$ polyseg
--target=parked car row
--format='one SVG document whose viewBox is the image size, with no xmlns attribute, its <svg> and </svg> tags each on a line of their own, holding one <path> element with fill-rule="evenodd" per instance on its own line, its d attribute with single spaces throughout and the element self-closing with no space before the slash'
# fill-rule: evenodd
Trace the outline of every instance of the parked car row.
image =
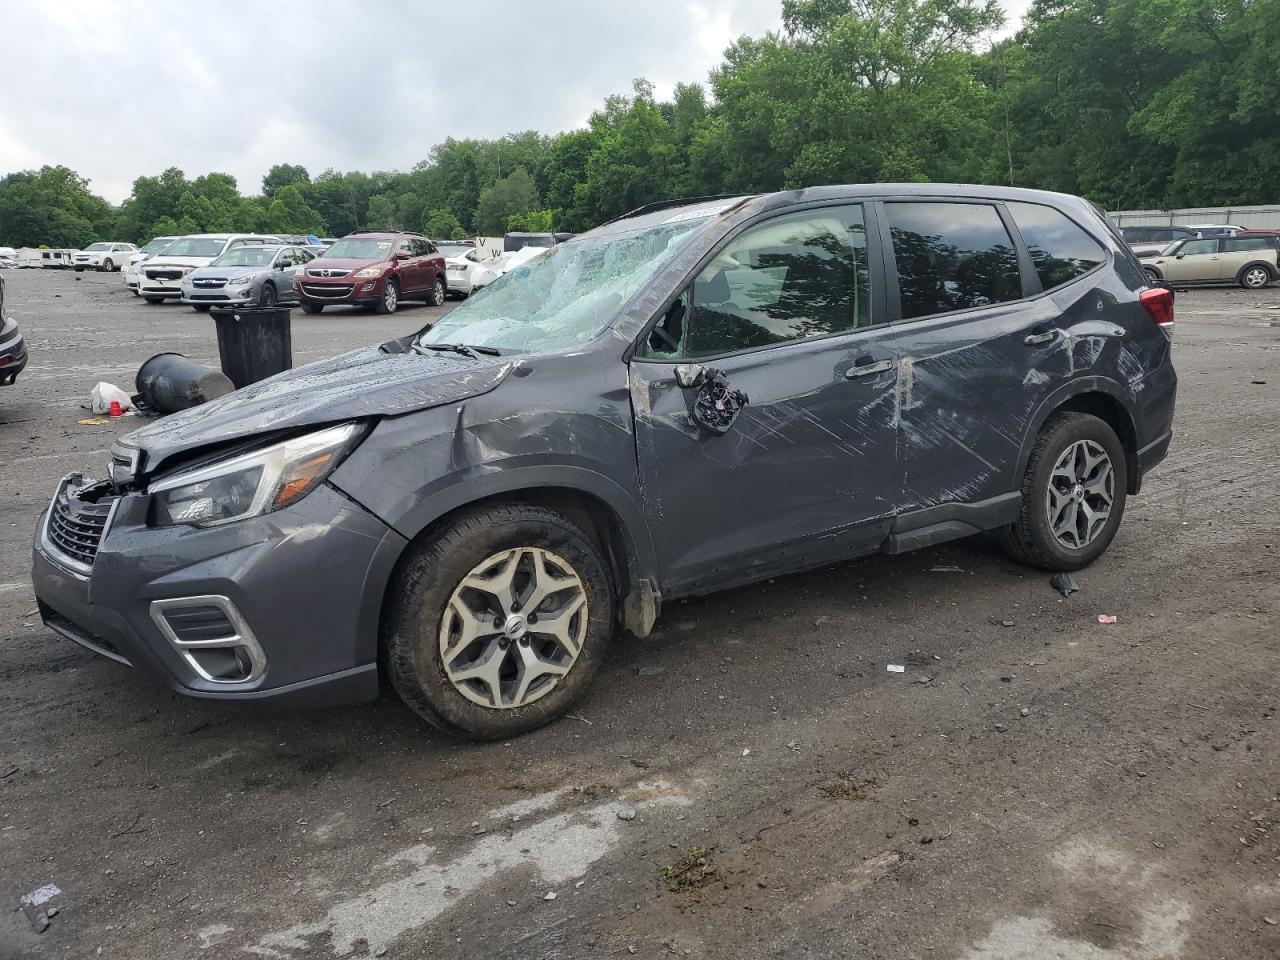
<svg viewBox="0 0 1280 960">
<path fill-rule="evenodd" d="M 1248 232 L 1239 232 L 1233 235 L 1188 238 L 1175 241 L 1156 254 L 1143 255 L 1140 259 L 1144 270 L 1153 281 L 1179 285 L 1237 284 L 1248 289 L 1264 288 L 1280 276 L 1280 235 Z"/>
</svg>

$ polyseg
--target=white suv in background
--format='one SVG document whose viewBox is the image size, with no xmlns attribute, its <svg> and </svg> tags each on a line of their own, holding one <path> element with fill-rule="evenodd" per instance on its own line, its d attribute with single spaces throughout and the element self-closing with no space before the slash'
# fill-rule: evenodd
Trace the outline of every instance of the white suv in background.
<svg viewBox="0 0 1280 960">
<path fill-rule="evenodd" d="M 133 254 L 129 258 L 125 266 L 121 270 L 123 285 L 137 296 L 141 275 L 141 264 L 164 251 L 171 244 L 180 238 L 177 236 L 163 236 L 154 238 Z"/>
<path fill-rule="evenodd" d="M 167 299 L 177 300 L 182 297 L 182 279 L 188 273 L 200 267 L 207 266 L 224 252 L 234 247 L 251 244 L 280 243 L 279 237 L 253 234 L 204 234 L 178 237 L 161 254 L 139 264 L 139 287 L 137 292 L 149 303 L 158 304 Z"/>
<path fill-rule="evenodd" d="M 133 243 L 113 242 L 97 242 L 74 255 L 72 265 L 75 272 L 91 269 L 102 271 L 111 271 L 122 269 L 132 255 L 138 253 L 137 248 Z"/>
</svg>

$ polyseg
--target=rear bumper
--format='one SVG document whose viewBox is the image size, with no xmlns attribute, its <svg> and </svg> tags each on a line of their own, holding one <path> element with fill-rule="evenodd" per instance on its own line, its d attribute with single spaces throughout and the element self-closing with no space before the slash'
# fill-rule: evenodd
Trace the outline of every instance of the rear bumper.
<svg viewBox="0 0 1280 960">
<path fill-rule="evenodd" d="M 17 336 L 0 344 L 0 385 L 12 385 L 27 363 L 28 357 L 23 338 L 19 332 Z"/>
<path fill-rule="evenodd" d="M 1165 459 L 1172 440 L 1174 415 L 1176 406 L 1177 378 L 1170 349 L 1163 363 L 1135 384 L 1134 396 L 1137 409 L 1135 420 L 1138 447 L 1134 459 L 1130 493 L 1140 492 L 1142 481 L 1147 473 Z"/>
</svg>

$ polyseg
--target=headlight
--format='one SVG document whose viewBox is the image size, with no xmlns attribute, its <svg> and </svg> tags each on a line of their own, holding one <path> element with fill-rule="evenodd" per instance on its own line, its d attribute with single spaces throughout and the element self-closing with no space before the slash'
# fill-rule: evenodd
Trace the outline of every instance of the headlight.
<svg viewBox="0 0 1280 960">
<path fill-rule="evenodd" d="M 238 286 L 247 286 L 252 284 L 257 278 L 257 273 L 252 273 L 244 276 L 234 278 L 228 282 L 231 284 Z"/>
<path fill-rule="evenodd" d="M 257 451 L 167 478 L 151 485 L 149 491 L 153 500 L 152 526 L 162 527 L 180 524 L 209 527 L 267 513 L 298 501 L 323 481 L 352 448 L 361 431 L 360 424 L 349 423 L 287 440 Z"/>
<path fill-rule="evenodd" d="M 376 266 L 359 270 L 354 275 L 355 278 L 371 278 L 380 276 L 384 269 Z"/>
</svg>

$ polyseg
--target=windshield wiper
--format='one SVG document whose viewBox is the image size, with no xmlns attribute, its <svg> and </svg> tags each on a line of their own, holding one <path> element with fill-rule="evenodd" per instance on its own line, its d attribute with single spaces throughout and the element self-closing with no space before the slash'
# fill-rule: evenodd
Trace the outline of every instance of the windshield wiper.
<svg viewBox="0 0 1280 960">
<path fill-rule="evenodd" d="M 492 356 L 501 356 L 501 351 L 496 348 L 485 346 L 474 346 L 456 343 L 432 343 L 428 344 L 414 343 L 412 348 L 417 352 L 422 353 L 427 350 L 455 352 L 479 360 L 481 354 Z"/>
</svg>

